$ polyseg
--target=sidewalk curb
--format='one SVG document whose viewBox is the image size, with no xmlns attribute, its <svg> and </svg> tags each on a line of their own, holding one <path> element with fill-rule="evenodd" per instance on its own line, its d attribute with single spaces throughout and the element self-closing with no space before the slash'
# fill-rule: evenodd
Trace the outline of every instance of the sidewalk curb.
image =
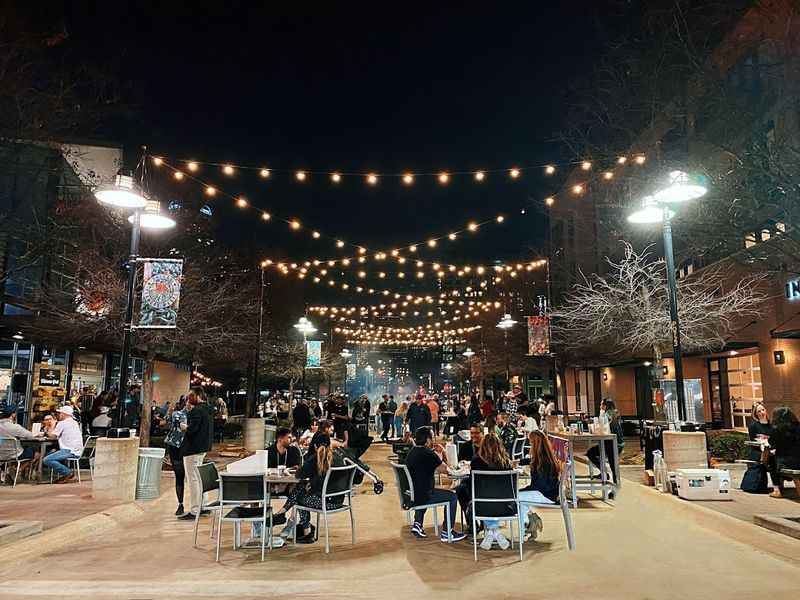
<svg viewBox="0 0 800 600">
<path fill-rule="evenodd" d="M 700 527 L 714 532 L 759 551 L 764 552 L 794 565 L 800 565 L 800 540 L 767 529 L 755 524 L 739 519 L 704 506 L 696 502 L 684 500 L 670 494 L 666 494 L 629 480 L 629 486 L 636 485 L 640 490 L 641 494 L 654 497 L 656 502 L 669 503 L 672 510 L 684 517 L 688 521 Z"/>
<path fill-rule="evenodd" d="M 170 489 L 161 492 L 160 497 L 150 500 L 129 502 L 116 505 L 67 523 L 46 530 L 41 533 L 27 537 L 18 541 L 3 545 L 3 551 L 8 561 L 13 563 L 39 559 L 43 555 L 43 547 L 46 553 L 57 552 L 69 547 L 74 547 L 78 541 L 91 535 L 95 536 L 110 531 L 123 524 L 138 520 L 147 512 L 164 502 L 169 495 L 175 492 Z"/>
</svg>

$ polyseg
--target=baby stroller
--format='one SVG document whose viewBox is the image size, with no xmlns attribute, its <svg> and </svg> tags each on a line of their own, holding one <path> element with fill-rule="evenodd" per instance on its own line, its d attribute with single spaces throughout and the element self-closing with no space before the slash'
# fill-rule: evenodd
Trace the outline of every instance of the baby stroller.
<svg viewBox="0 0 800 600">
<path fill-rule="evenodd" d="M 341 451 L 346 462 L 355 465 L 356 471 L 353 481 L 353 484 L 360 485 L 363 481 L 365 475 L 373 481 L 373 490 L 376 495 L 380 495 L 384 489 L 384 482 L 374 473 L 373 473 L 368 465 L 356 457 L 354 453 L 350 449 L 342 448 Z"/>
</svg>

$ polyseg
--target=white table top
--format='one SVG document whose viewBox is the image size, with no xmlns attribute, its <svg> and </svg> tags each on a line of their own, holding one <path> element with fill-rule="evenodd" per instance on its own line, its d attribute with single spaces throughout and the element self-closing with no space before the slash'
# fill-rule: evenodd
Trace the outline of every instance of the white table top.
<svg viewBox="0 0 800 600">
<path fill-rule="evenodd" d="M 288 474 L 282 476 L 278 476 L 277 469 L 267 469 L 267 450 L 258 450 L 256 453 L 250 456 L 228 464 L 226 468 L 227 472 L 232 474 L 251 475 L 265 475 L 269 483 L 296 483 L 299 481 L 294 475 Z"/>
</svg>

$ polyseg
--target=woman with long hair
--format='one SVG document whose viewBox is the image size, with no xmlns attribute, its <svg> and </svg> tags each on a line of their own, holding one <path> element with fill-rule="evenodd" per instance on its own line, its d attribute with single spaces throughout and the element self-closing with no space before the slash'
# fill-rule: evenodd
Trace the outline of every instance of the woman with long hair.
<svg viewBox="0 0 800 600">
<path fill-rule="evenodd" d="M 471 471 L 505 471 L 513 469 L 512 462 L 501 440 L 494 432 L 490 431 L 483 439 L 475 455 L 471 461 Z M 495 542 L 504 550 L 508 548 L 510 544 L 509 540 L 500 532 L 499 521 L 487 520 L 484 523 L 485 530 L 481 548 L 488 551 Z M 468 518 L 471 522 L 471 513 Z"/>
<path fill-rule="evenodd" d="M 562 467 L 562 463 L 555 454 L 547 435 L 542 430 L 534 430 L 527 435 L 530 446 L 530 455 L 520 462 L 530 465 L 530 484 L 519 491 L 518 496 L 520 503 L 524 506 L 525 502 L 545 504 L 551 503 L 555 505 L 559 500 L 559 480 Z M 525 516 L 525 527 L 533 540 L 542 529 L 542 522 L 540 517 L 531 509 Z"/>
<path fill-rule="evenodd" d="M 769 444 L 775 455 L 775 463 L 771 467 L 771 475 L 774 487 L 771 497 L 783 497 L 783 481 L 790 478 L 780 474 L 781 469 L 790 469 L 795 470 L 800 469 L 800 423 L 797 417 L 789 407 L 777 407 L 772 413 L 772 432 L 769 437 Z M 793 477 L 796 493 L 800 494 L 800 478 Z"/>
<path fill-rule="evenodd" d="M 601 400 L 600 409 L 601 422 L 604 418 L 608 421 L 611 433 L 615 435 L 618 451 L 620 454 L 625 444 L 623 433 L 615 403 L 611 398 Z M 605 446 L 605 456 L 611 470 L 613 483 L 617 485 L 617 479 L 614 460 L 614 440 L 607 440 L 603 442 Z M 599 445 L 591 447 L 587 452 L 587 457 L 598 469 L 602 470 L 606 467 L 600 464 L 600 450 Z M 609 495 L 610 499 L 614 497 L 613 490 Z"/>
<path fill-rule="evenodd" d="M 326 474 L 332 466 L 339 467 L 345 464 L 339 450 L 335 450 L 331 447 L 330 438 L 325 435 L 325 439 L 321 439 L 314 452 L 308 454 L 296 477 L 306 482 L 295 485 L 282 508 L 273 515 L 273 525 L 280 525 L 286 523 L 286 514 L 294 506 L 298 504 L 318 509 L 322 509 L 322 489 Z M 315 539 L 314 527 L 310 524 L 310 515 L 308 511 L 298 510 L 298 527 L 302 529 L 297 534 L 297 543 L 313 543 Z M 327 508 L 333 509 L 341 507 L 343 503 L 343 496 L 337 496 L 327 500 Z"/>
<path fill-rule="evenodd" d="M 186 400 L 183 395 L 174 404 L 170 404 L 168 414 L 160 422 L 161 427 L 169 427 L 164 443 L 167 450 L 175 477 L 175 487 L 178 504 L 175 514 L 177 516 L 184 514 L 184 507 L 183 503 L 184 497 L 185 472 L 181 448 L 185 433 L 181 428 L 181 424 L 187 422 L 187 413 L 185 409 Z"/>
</svg>

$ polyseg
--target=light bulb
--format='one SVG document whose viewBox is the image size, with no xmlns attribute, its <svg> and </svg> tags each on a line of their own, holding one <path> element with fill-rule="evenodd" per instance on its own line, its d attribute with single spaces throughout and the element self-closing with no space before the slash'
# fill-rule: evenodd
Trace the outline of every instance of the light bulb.
<svg viewBox="0 0 800 600">
<path fill-rule="evenodd" d="M 449 182 L 450 176 L 447 172 L 443 172 L 438 175 L 438 180 L 440 184 L 446 184 Z"/>
<path fill-rule="evenodd" d="M 341 180 L 341 176 L 339 173 L 335 172 L 331 174 L 331 180 L 335 183 L 339 183 Z"/>
<path fill-rule="evenodd" d="M 477 231 L 478 227 L 479 227 L 477 223 L 473 222 L 472 222 L 468 224 L 468 230 L 472 232 L 473 232 Z"/>
<path fill-rule="evenodd" d="M 175 171 L 174 174 L 174 178 L 179 181 L 183 179 L 184 178 L 184 174 L 180 171 Z"/>
<path fill-rule="evenodd" d="M 545 168 L 545 172 L 547 175 L 551 175 L 555 173 L 557 168 L 553 165 L 547 165 Z"/>
<path fill-rule="evenodd" d="M 502 215 L 498 215 L 496 218 L 497 223 L 503 223 L 505 219 L 506 218 Z"/>
<path fill-rule="evenodd" d="M 376 174 L 371 173 L 367 175 L 367 181 L 370 185 L 374 185 L 378 183 L 378 178 Z"/>
<path fill-rule="evenodd" d="M 295 219 L 290 222 L 290 227 L 294 230 L 299 230 L 301 227 L 301 225 L 299 221 Z"/>
<path fill-rule="evenodd" d="M 475 180 L 479 182 L 483 181 L 485 178 L 485 173 L 482 171 L 476 171 L 474 175 Z"/>
<path fill-rule="evenodd" d="M 215 196 L 217 191 L 213 186 L 207 186 L 205 192 L 208 196 Z"/>
<path fill-rule="evenodd" d="M 249 205 L 248 204 L 247 200 L 243 197 L 239 197 L 236 202 L 237 202 L 237 206 L 241 208 L 245 208 Z"/>
<path fill-rule="evenodd" d="M 403 183 L 407 185 L 411 185 L 413 183 L 414 179 L 413 175 L 411 173 L 407 173 L 403 175 L 402 179 Z"/>
<path fill-rule="evenodd" d="M 271 219 L 271 215 L 270 214 L 266 212 L 262 212 L 261 218 L 265 221 L 269 221 Z"/>
<path fill-rule="evenodd" d="M 581 194 L 584 190 L 584 189 L 583 185 L 579 184 L 575 184 L 572 188 L 573 193 L 576 194 Z"/>
<path fill-rule="evenodd" d="M 593 164 L 589 161 L 582 161 L 581 166 L 582 170 L 587 171 L 591 170 Z"/>
<path fill-rule="evenodd" d="M 297 171 L 295 175 L 296 179 L 301 182 L 306 180 L 307 176 L 306 172 L 304 171 Z"/>
<path fill-rule="evenodd" d="M 550 196 L 546 198 L 545 199 L 545 203 L 547 206 L 551 206 L 553 205 L 555 201 L 554 197 Z"/>
<path fill-rule="evenodd" d="M 198 163 L 193 161 L 191 161 L 187 163 L 187 169 L 192 172 L 196 172 L 198 169 Z"/>
<path fill-rule="evenodd" d="M 163 159 L 159 157 L 153 157 L 153 164 L 156 166 L 161 166 L 163 163 Z"/>
<path fill-rule="evenodd" d="M 512 168 L 509 172 L 510 176 L 515 179 L 519 177 L 520 175 L 520 170 L 516 168 Z"/>
<path fill-rule="evenodd" d="M 234 173 L 234 169 L 232 165 L 224 165 L 223 168 L 223 172 L 227 175 L 231 175 Z"/>
<path fill-rule="evenodd" d="M 337 240 L 336 242 L 336 246 L 339 248 L 343 248 L 345 244 L 344 241 L 340 240 Z"/>
</svg>

